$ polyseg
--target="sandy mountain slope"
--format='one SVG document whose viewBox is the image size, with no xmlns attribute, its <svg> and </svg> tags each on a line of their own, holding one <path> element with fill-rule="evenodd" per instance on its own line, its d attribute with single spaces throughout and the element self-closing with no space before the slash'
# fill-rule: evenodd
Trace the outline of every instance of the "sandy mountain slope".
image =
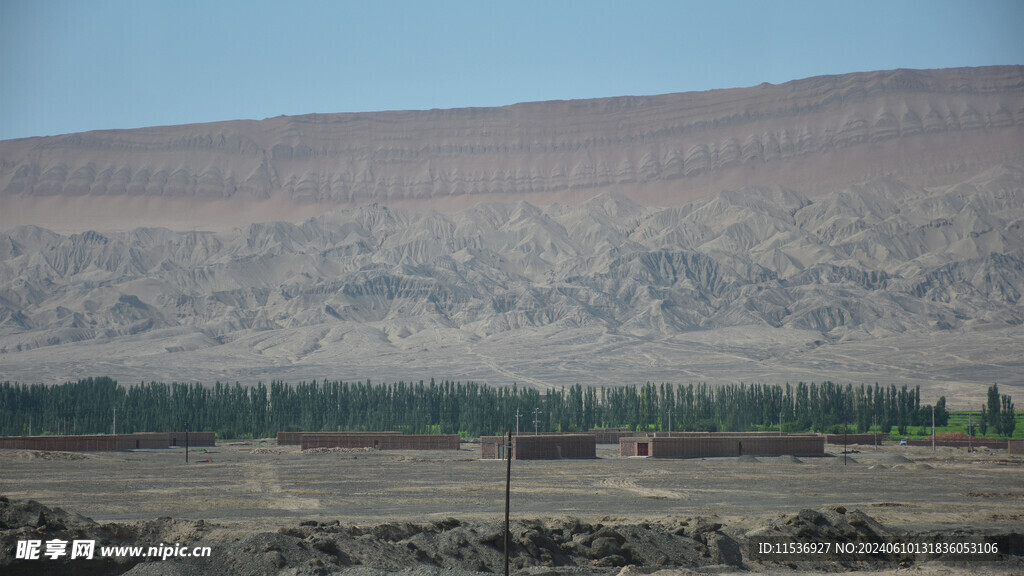
<svg viewBox="0 0 1024 576">
<path fill-rule="evenodd" d="M 299 221 L 331 210 L 373 203 L 454 211 L 483 202 L 528 202 L 536 206 L 579 203 L 603 192 L 614 192 L 648 205 L 680 206 L 725 190 L 777 186 L 811 198 L 878 178 L 893 178 L 911 187 L 954 185 L 998 165 L 1024 165 L 1024 66 L 936 70 L 901 70 L 818 77 L 775 85 L 656 96 L 531 103 L 492 108 L 317 115 L 85 133 L 0 142 L 0 230 L 29 223 L 64 232 L 127 230 L 146 225 L 182 230 L 223 230 L 265 220 Z M 836 208 L 854 210 L 855 198 L 836 199 Z"/>
<path fill-rule="evenodd" d="M 420 379 L 433 376 L 545 387 L 576 383 L 832 380 L 924 384 L 927 392 L 963 398 L 995 380 L 1008 389 L 1021 385 L 1024 333 L 1024 169 L 1003 165 L 950 185 L 923 187 L 885 176 L 812 197 L 780 186 L 727 190 L 677 207 L 653 208 L 609 192 L 580 204 L 485 203 L 452 213 L 375 204 L 321 215 L 300 223 L 268 222 L 222 232 L 178 232 L 160 228 L 138 228 L 125 232 L 59 234 L 36 226 L 20 226 L 0 235 L 0 378 L 49 381 L 89 374 L 109 374 L 126 380 L 318 378 Z"/>
</svg>

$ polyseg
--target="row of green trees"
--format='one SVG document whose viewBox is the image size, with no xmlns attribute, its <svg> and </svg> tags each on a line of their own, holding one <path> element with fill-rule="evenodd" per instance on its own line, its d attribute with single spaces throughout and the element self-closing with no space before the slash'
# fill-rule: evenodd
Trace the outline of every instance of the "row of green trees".
<svg viewBox="0 0 1024 576">
<path fill-rule="evenodd" d="M 835 431 L 846 424 L 863 433 L 874 427 L 887 433 L 894 427 L 903 435 L 909 427 L 931 424 L 932 406 L 920 406 L 920 388 L 844 385 L 829 382 L 791 385 L 737 384 L 723 386 L 652 384 L 599 388 L 580 386 L 545 391 L 445 381 L 383 383 L 330 381 L 289 384 L 279 381 L 248 387 L 239 384 L 145 383 L 125 387 L 105 376 L 57 385 L 0 383 L 0 434 L 92 434 L 118 432 L 192 430 L 216 431 L 220 437 L 270 437 L 281 431 L 393 430 L 408 433 L 458 433 L 468 437 L 499 434 L 518 425 L 524 431 L 585 431 L 595 427 L 626 427 L 637 430 L 664 430 L 739 431 L 780 426 L 786 431 Z M 990 422 L 1013 422 L 1013 408 L 1007 397 L 1005 405 L 997 399 L 996 419 Z M 948 419 L 944 396 L 935 405 L 936 424 L 943 427 Z"/>
<path fill-rule="evenodd" d="M 1016 427 L 1015 410 L 1011 397 L 1007 395 L 1000 395 L 997 383 L 992 385 L 987 392 L 987 403 L 982 405 L 980 422 L 978 427 L 983 436 L 990 428 L 998 435 L 1011 436 Z"/>
</svg>

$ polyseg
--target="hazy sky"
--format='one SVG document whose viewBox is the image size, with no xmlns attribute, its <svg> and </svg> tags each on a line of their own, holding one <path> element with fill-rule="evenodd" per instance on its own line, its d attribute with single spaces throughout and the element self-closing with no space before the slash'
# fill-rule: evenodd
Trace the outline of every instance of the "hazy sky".
<svg viewBox="0 0 1024 576">
<path fill-rule="evenodd" d="M 84 131 L 313 113 L 490 106 L 530 101 L 664 93 L 776 83 L 815 75 L 895 68 L 933 68 L 1024 63 L 1024 1 L 770 1 L 728 2 L 556 1 L 344 1 L 312 2 L 0 0 L 0 139 Z"/>
</svg>

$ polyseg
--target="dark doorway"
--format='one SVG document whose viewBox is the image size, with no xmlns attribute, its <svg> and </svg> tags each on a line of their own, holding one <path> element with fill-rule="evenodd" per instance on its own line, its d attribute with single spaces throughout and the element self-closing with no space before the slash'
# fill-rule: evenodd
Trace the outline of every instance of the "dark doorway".
<svg viewBox="0 0 1024 576">
<path fill-rule="evenodd" d="M 637 443 L 637 456 L 649 456 L 649 443 Z"/>
</svg>

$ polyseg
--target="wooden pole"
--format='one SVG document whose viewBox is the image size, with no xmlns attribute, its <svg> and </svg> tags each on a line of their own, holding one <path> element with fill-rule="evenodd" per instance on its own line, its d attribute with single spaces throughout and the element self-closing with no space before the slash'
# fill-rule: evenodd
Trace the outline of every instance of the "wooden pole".
<svg viewBox="0 0 1024 576">
<path fill-rule="evenodd" d="M 843 459 L 844 467 L 847 463 L 847 426 L 844 421 L 844 432 L 843 453 L 844 457 Z"/>
<path fill-rule="evenodd" d="M 509 576 L 509 560 L 510 538 L 509 520 L 510 512 L 510 484 L 512 451 L 512 433 L 509 429 L 507 436 L 506 454 L 505 455 L 507 460 L 506 479 L 505 506 L 505 515 L 504 554 L 504 572 L 505 576 Z"/>
</svg>

